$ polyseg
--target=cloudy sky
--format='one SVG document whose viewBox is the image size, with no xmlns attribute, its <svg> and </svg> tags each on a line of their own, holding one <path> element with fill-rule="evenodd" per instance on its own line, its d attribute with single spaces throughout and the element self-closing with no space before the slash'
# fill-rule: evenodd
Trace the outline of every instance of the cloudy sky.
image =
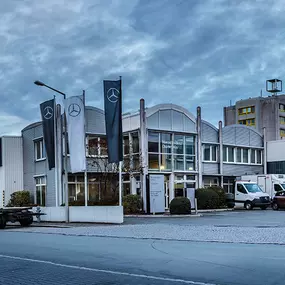
<svg viewBox="0 0 285 285">
<path fill-rule="evenodd" d="M 265 93 L 265 83 L 267 79 L 275 78 L 284 79 L 285 73 L 283 66 L 285 55 L 285 32 L 284 1 L 198 0 L 18 0 L 0 0 L 0 94 L 1 98 L 0 113 L 0 134 L 20 134 L 22 128 L 32 122 L 40 120 L 39 103 L 53 97 L 54 93 L 47 89 L 33 85 L 36 79 L 65 92 L 69 95 L 80 95 L 85 88 L 87 104 L 103 108 L 103 79 L 118 79 L 121 74 L 123 81 L 123 111 L 139 110 L 139 98 L 145 98 L 147 107 L 159 103 L 172 103 L 182 105 L 194 113 L 199 104 L 202 108 L 202 117 L 215 125 L 222 119 L 223 106 L 240 99 L 259 95 L 262 88 Z"/>
</svg>

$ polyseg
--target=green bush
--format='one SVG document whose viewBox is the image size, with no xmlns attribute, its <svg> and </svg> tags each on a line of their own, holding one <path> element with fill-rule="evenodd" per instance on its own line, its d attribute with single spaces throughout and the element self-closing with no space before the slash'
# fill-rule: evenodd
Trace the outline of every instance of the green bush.
<svg viewBox="0 0 285 285">
<path fill-rule="evenodd" d="M 9 203 L 8 201 L 7 207 L 19 207 L 28 206 L 32 206 L 31 200 L 31 196 L 29 191 L 17 191 L 11 194 L 11 196 Z"/>
<path fill-rule="evenodd" d="M 170 204 L 170 214 L 177 214 L 175 215 L 184 214 L 191 214 L 191 204 L 189 199 L 185 197 L 177 197 L 173 199 Z"/>
<path fill-rule="evenodd" d="M 213 189 L 209 188 L 199 188 L 201 189 L 196 189 L 195 194 L 197 201 L 198 210 L 199 209 L 215 209 L 220 208 L 219 197 L 219 196 Z"/>
<path fill-rule="evenodd" d="M 123 197 L 123 201 L 124 213 L 127 214 L 136 214 L 140 213 L 141 209 L 142 201 L 140 196 L 139 195 L 135 195 L 131 194 Z"/>
<path fill-rule="evenodd" d="M 217 193 L 219 197 L 219 208 L 226 207 L 227 204 L 226 199 L 226 194 L 223 188 L 219 186 L 210 186 L 212 187 L 207 187 L 207 189 L 211 189 Z"/>
</svg>

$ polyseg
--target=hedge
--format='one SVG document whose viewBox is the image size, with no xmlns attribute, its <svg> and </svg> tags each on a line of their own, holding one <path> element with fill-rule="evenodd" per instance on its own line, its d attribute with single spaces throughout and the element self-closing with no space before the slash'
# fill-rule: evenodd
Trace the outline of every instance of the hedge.
<svg viewBox="0 0 285 285">
<path fill-rule="evenodd" d="M 123 201 L 124 213 L 127 214 L 137 214 L 141 212 L 142 201 L 140 195 L 135 195 L 131 194 L 123 197 Z"/>
<path fill-rule="evenodd" d="M 170 203 L 170 214 L 180 215 L 181 214 L 191 214 L 191 203 L 189 199 L 185 197 L 175 197 Z"/>
<path fill-rule="evenodd" d="M 219 197 L 219 195 L 213 189 L 209 188 L 199 188 L 201 189 L 196 189 L 195 194 L 197 201 L 197 205 L 198 209 L 215 209 L 220 208 Z"/>
<path fill-rule="evenodd" d="M 16 191 L 10 195 L 10 200 L 7 205 L 7 207 L 21 207 L 25 206 L 29 207 L 32 206 L 31 199 L 32 198 L 30 192 L 28 191 Z"/>
</svg>

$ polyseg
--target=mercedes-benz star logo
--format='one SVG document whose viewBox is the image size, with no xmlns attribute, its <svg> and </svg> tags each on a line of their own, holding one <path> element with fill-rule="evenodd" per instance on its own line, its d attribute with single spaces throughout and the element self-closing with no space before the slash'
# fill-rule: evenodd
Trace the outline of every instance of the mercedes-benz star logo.
<svg viewBox="0 0 285 285">
<path fill-rule="evenodd" d="M 69 115 L 73 117 L 77 117 L 80 114 L 81 110 L 80 106 L 78 104 L 74 103 L 73 103 L 69 105 L 68 110 Z"/>
<path fill-rule="evenodd" d="M 44 118 L 47 120 L 51 119 L 53 116 L 53 108 L 49 106 L 48 106 L 44 108 L 44 113 L 43 111 L 44 115 Z"/>
<path fill-rule="evenodd" d="M 115 88 L 110 88 L 107 92 L 107 99 L 112 103 L 116 103 L 118 101 L 120 92 Z"/>
</svg>

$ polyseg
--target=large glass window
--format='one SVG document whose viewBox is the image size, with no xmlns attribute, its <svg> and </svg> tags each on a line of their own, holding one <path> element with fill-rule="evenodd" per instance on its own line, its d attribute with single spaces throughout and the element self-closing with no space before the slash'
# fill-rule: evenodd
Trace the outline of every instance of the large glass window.
<svg viewBox="0 0 285 285">
<path fill-rule="evenodd" d="M 185 154 L 188 155 L 195 155 L 194 139 L 194 137 L 192 136 L 186 136 L 185 139 Z"/>
<path fill-rule="evenodd" d="M 250 161 L 253 165 L 254 164 L 256 163 L 255 156 L 255 150 L 251 149 L 250 154 Z"/>
<path fill-rule="evenodd" d="M 242 149 L 241 148 L 237 148 L 236 151 L 236 162 L 240 163 L 241 161 L 242 163 L 242 155 L 241 157 Z"/>
<path fill-rule="evenodd" d="M 74 205 L 84 205 L 85 197 L 85 191 L 84 180 L 84 176 L 83 174 L 81 175 L 70 175 L 68 178 L 68 185 L 69 201 L 71 204 L 75 203 Z M 78 203 L 79 200 L 82 203 L 80 204 Z"/>
<path fill-rule="evenodd" d="M 254 164 L 262 164 L 262 150 L 245 148 L 240 147 L 224 146 L 223 149 L 223 161 L 226 162 L 240 163 L 249 164 L 247 163 Z"/>
<path fill-rule="evenodd" d="M 173 146 L 174 153 L 179 154 L 184 154 L 184 136 L 182 135 L 174 135 L 174 139 Z"/>
<path fill-rule="evenodd" d="M 184 156 L 182 155 L 174 155 L 174 170 L 184 170 Z"/>
<path fill-rule="evenodd" d="M 186 136 L 181 134 L 165 133 L 161 133 L 149 131 L 148 142 L 149 164 L 149 169 L 159 170 L 164 171 L 179 170 L 184 171 L 191 171 L 195 170 L 195 136 Z"/>
<path fill-rule="evenodd" d="M 42 177 L 37 177 L 35 178 L 36 188 L 36 204 L 40 206 L 46 206 L 46 177 L 44 176 L 40 176 Z"/>
<path fill-rule="evenodd" d="M 88 155 L 95 156 L 107 156 L 107 142 L 106 137 L 101 137 L 89 136 L 88 139 Z"/>
<path fill-rule="evenodd" d="M 228 147 L 228 162 L 234 162 L 234 147 Z"/>
<path fill-rule="evenodd" d="M 206 161 L 210 161 L 211 155 L 210 157 L 211 150 L 211 146 L 209 145 L 205 145 L 204 148 L 204 160 Z"/>
<path fill-rule="evenodd" d="M 158 153 L 159 151 L 159 133 L 153 132 L 149 132 L 148 135 L 148 150 L 149 154 L 151 152 Z"/>
<path fill-rule="evenodd" d="M 172 134 L 168 133 L 163 133 L 161 134 L 160 145 L 160 149 L 161 153 L 170 153 L 168 154 L 172 153 Z"/>
<path fill-rule="evenodd" d="M 207 144 L 203 146 L 203 157 L 204 161 L 209 161 L 216 162 L 217 160 L 217 146 L 213 145 L 207 145 Z"/>
<path fill-rule="evenodd" d="M 131 134 L 132 136 L 132 152 L 135 153 L 139 153 L 139 140 L 138 133 L 136 132 Z"/>
<path fill-rule="evenodd" d="M 41 140 L 36 140 L 34 143 L 34 150 L 35 156 L 35 160 L 41 160 L 46 158 L 45 148 L 44 146 L 43 139 L 39 139 Z"/>
<path fill-rule="evenodd" d="M 243 149 L 243 163 L 248 163 L 248 149 Z"/>
</svg>

